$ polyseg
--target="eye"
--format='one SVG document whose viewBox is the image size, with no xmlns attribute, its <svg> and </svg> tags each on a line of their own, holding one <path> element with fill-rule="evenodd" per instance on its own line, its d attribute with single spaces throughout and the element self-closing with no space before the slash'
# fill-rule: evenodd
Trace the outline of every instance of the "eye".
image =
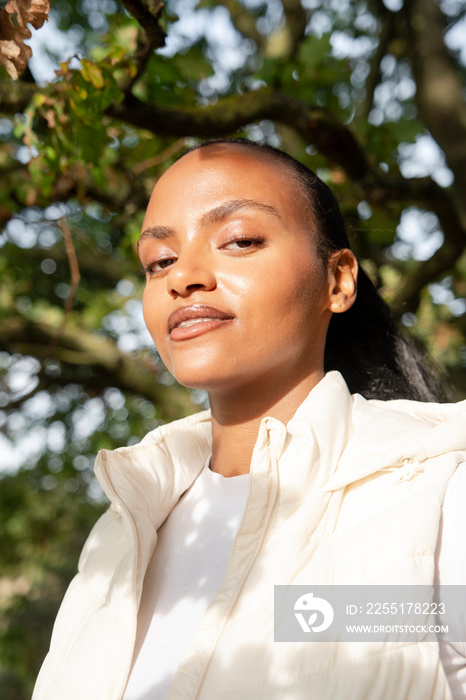
<svg viewBox="0 0 466 700">
<path fill-rule="evenodd" d="M 233 251 L 238 250 L 243 250 L 250 249 L 258 247 L 264 243 L 264 239 L 259 237 L 238 237 L 230 240 L 223 246 L 224 249 Z"/>
<path fill-rule="evenodd" d="M 168 257 L 166 258 L 162 258 L 158 260 L 153 261 L 143 266 L 143 270 L 145 274 L 149 276 L 154 275 L 165 270 L 175 263 L 177 259 L 173 257 Z"/>
<path fill-rule="evenodd" d="M 164 270 L 167 266 L 168 267 L 176 262 L 176 258 L 166 258 L 161 260 L 157 263 L 155 263 L 155 265 Z"/>
</svg>

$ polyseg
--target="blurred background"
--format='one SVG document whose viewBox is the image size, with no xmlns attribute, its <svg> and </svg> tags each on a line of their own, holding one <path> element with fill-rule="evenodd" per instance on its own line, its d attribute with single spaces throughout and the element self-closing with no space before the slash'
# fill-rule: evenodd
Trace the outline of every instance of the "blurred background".
<svg viewBox="0 0 466 700">
<path fill-rule="evenodd" d="M 97 450 L 132 444 L 157 425 L 205 407 L 205 394 L 178 387 L 162 366 L 141 318 L 142 277 L 134 250 L 148 199 L 156 179 L 184 149 L 203 138 L 240 135 L 280 147 L 316 171 L 337 193 L 353 247 L 407 334 L 420 339 L 448 380 L 452 399 L 466 398 L 466 3 L 462 0 L 234 0 L 167 0 L 56 0 L 37 0 L 33 13 L 30 0 L 0 0 L 0 697 L 4 700 L 26 700 L 48 646 L 53 620 L 89 529 L 107 505 L 91 471 Z"/>
</svg>

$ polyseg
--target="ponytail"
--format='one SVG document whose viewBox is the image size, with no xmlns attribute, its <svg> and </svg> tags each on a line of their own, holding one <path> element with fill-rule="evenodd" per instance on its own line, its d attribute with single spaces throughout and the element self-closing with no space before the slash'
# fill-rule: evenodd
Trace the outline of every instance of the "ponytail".
<svg viewBox="0 0 466 700">
<path fill-rule="evenodd" d="M 439 401 L 445 399 L 445 392 L 440 381 L 432 372 L 419 349 L 410 341 L 403 336 L 396 325 L 388 306 L 381 298 L 365 272 L 360 268 L 358 276 L 358 291 L 356 300 L 352 307 L 344 313 L 333 315 L 329 327 L 325 346 L 324 363 L 325 371 L 338 370 L 344 378 L 351 393 L 359 393 L 369 399 L 397 399 L 401 398 L 422 401 Z"/>
</svg>

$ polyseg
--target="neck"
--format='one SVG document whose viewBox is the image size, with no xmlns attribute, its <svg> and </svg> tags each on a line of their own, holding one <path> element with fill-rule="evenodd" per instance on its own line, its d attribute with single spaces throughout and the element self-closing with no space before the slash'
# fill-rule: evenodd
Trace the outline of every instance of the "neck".
<svg viewBox="0 0 466 700">
<path fill-rule="evenodd" d="M 249 473 L 253 451 L 262 419 L 268 416 L 276 419 L 286 425 L 309 393 L 323 377 L 323 371 L 316 371 L 298 383 L 285 393 L 279 385 L 269 386 L 266 392 L 263 386 L 244 389 L 226 394 L 209 394 L 212 417 L 212 455 L 211 470 L 228 477 Z"/>
</svg>

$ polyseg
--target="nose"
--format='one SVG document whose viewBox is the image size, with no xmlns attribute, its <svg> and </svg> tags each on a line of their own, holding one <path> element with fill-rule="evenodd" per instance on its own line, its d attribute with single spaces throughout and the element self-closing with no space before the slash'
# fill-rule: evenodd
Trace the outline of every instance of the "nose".
<svg viewBox="0 0 466 700">
<path fill-rule="evenodd" d="M 207 254 L 200 251 L 193 251 L 188 250 L 179 254 L 178 258 L 170 268 L 167 278 L 168 293 L 174 298 L 179 297 L 187 297 L 195 291 L 199 290 L 210 291 L 216 287 L 216 280 L 215 275 L 208 261 Z"/>
</svg>

